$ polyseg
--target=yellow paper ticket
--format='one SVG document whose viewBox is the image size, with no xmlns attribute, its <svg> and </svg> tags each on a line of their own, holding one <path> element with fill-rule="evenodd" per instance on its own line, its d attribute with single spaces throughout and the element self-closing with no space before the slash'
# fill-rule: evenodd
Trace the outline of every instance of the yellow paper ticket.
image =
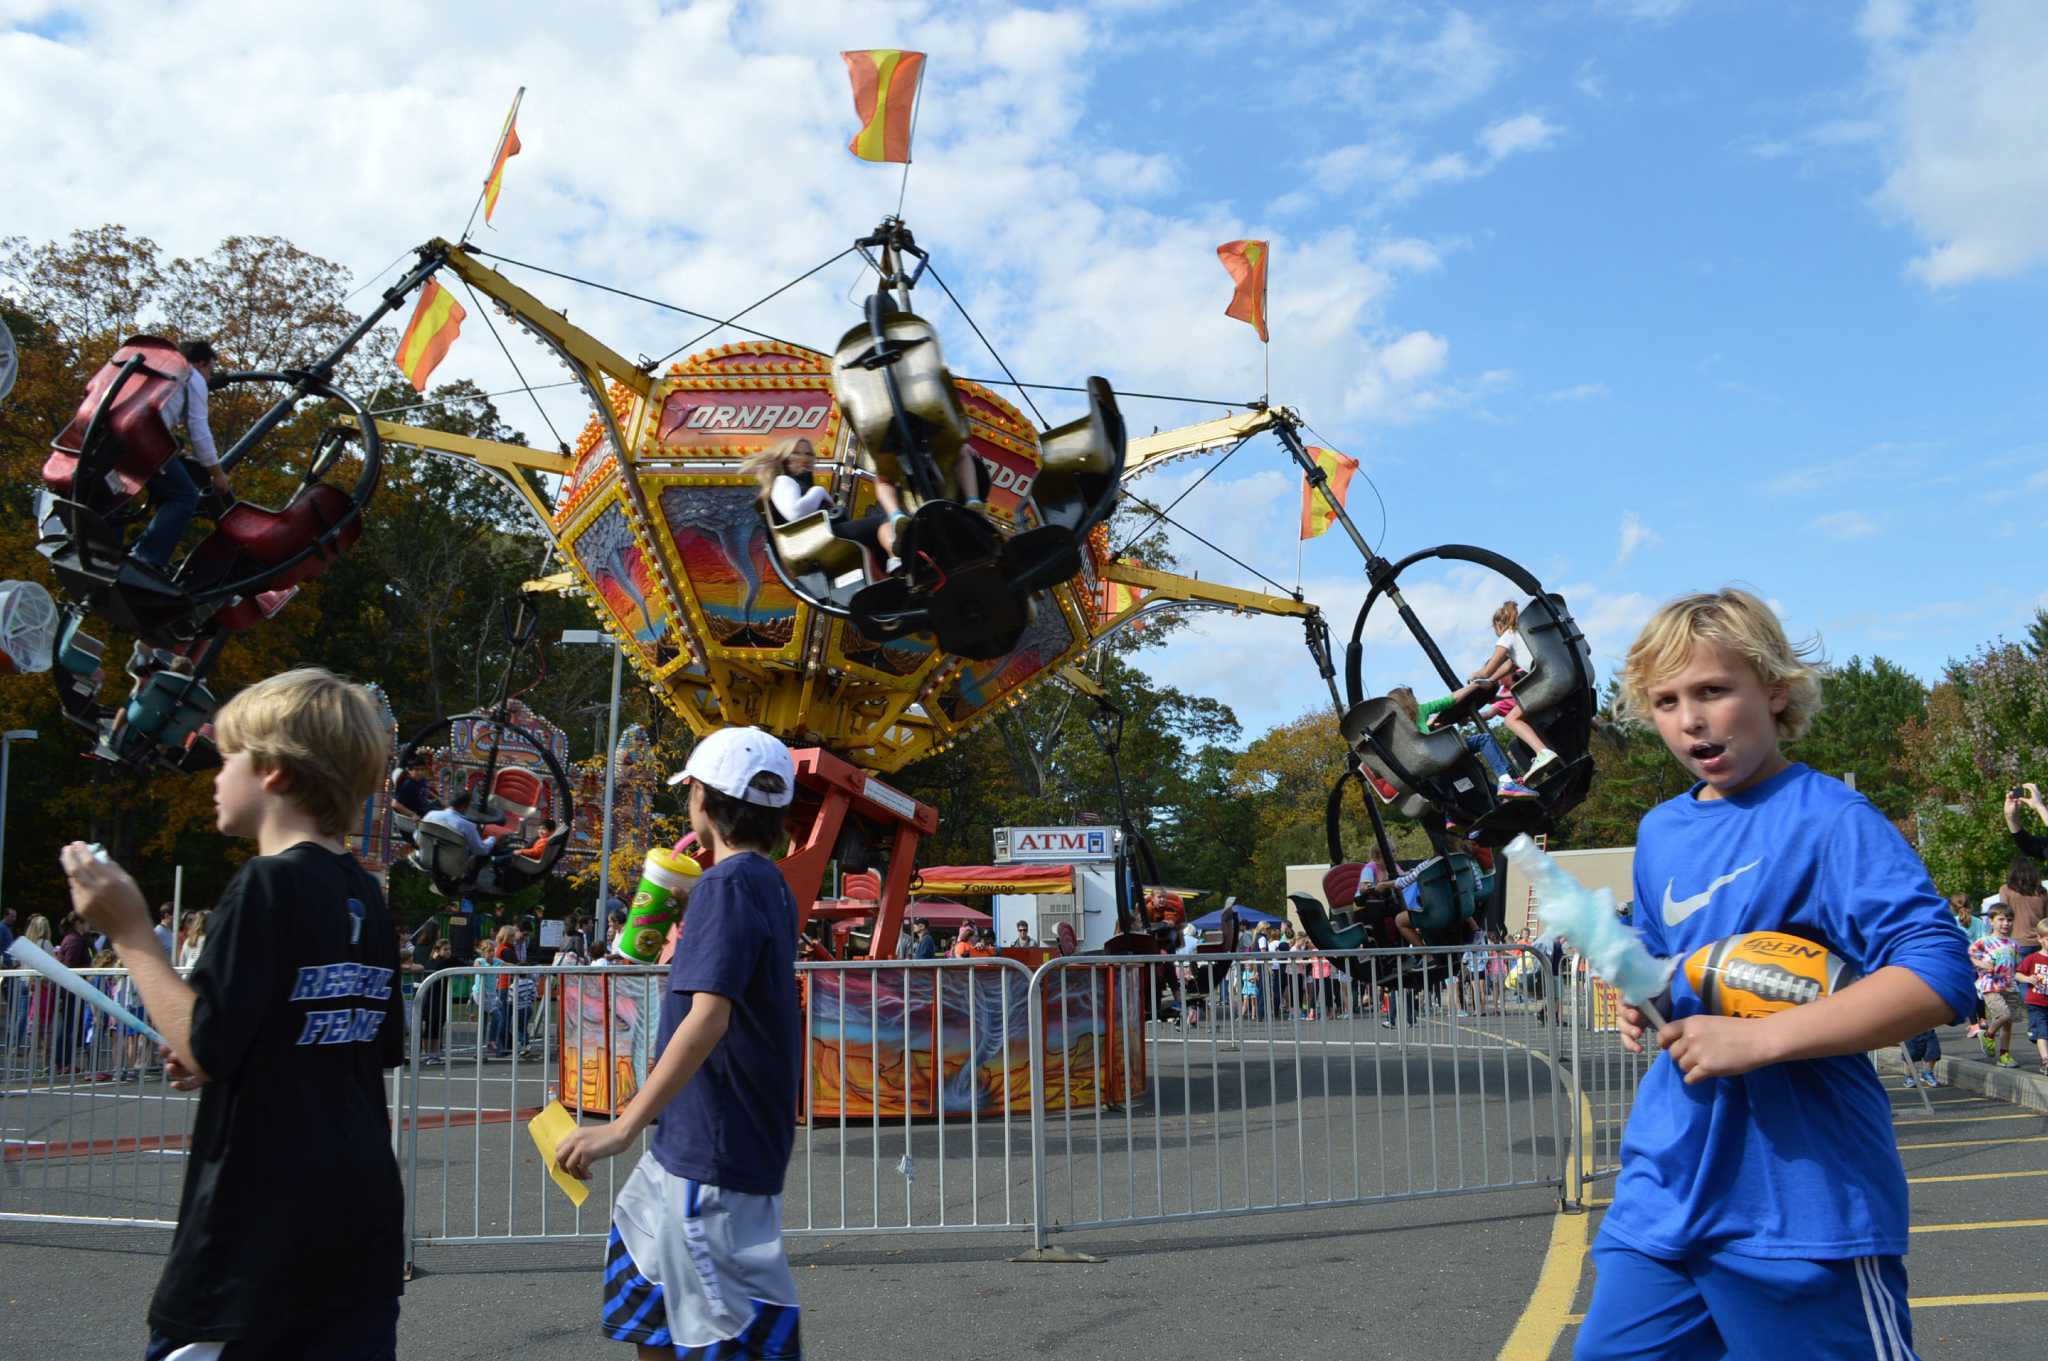
<svg viewBox="0 0 2048 1361">
<path fill-rule="evenodd" d="M 579 1208 L 590 1194 L 588 1185 L 562 1170 L 555 1159 L 555 1150 L 562 1139 L 577 1127 L 575 1119 L 559 1101 L 555 1099 L 542 1109 L 529 1123 L 529 1131 L 552 1179 Z"/>
</svg>

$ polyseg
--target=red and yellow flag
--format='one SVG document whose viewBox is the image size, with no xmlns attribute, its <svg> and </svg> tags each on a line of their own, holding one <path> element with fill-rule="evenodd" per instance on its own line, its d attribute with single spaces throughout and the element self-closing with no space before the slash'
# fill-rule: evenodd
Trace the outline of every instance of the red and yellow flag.
<svg viewBox="0 0 2048 1361">
<path fill-rule="evenodd" d="M 455 341 L 466 312 L 453 297 L 436 282 L 430 280 L 423 289 L 418 306 L 399 344 L 395 358 L 396 364 L 411 381 L 417 392 L 425 392 L 430 375 Z"/>
<path fill-rule="evenodd" d="M 1107 623 L 1140 604 L 1148 593 L 1146 588 L 1100 578 L 1097 584 L 1097 618 L 1102 623 Z M 1137 620 L 1131 625 L 1135 629 L 1143 629 L 1143 620 Z M 1129 560 L 1133 566 L 1143 566 L 1133 560 Z"/>
<path fill-rule="evenodd" d="M 501 189 L 505 164 L 510 157 L 519 154 L 521 146 L 516 130 L 516 115 L 524 93 L 521 87 L 504 124 L 493 165 L 484 189 L 484 213 L 486 224 L 490 223 Z"/>
<path fill-rule="evenodd" d="M 850 152 L 869 161 L 906 163 L 911 160 L 911 129 L 925 54 L 908 50 L 879 49 L 841 52 L 852 82 L 855 107 L 863 126 L 849 143 Z"/>
<path fill-rule="evenodd" d="M 1253 326 L 1262 342 L 1269 341 L 1267 322 L 1267 274 L 1269 242 L 1254 240 L 1239 240 L 1220 245 L 1216 250 L 1220 260 L 1235 282 L 1236 292 L 1225 314 Z"/>
<path fill-rule="evenodd" d="M 1345 504 L 1350 482 L 1360 465 L 1358 461 L 1335 451 L 1311 446 L 1306 451 L 1327 476 L 1330 495 L 1339 506 Z M 1336 519 L 1335 513 L 1305 475 L 1303 479 L 1300 537 L 1304 541 L 1322 534 Z"/>
</svg>

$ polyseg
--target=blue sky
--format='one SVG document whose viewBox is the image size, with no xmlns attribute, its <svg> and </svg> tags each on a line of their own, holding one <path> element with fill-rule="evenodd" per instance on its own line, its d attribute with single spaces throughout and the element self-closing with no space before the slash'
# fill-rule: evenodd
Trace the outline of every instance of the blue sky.
<svg viewBox="0 0 2048 1361">
<path fill-rule="evenodd" d="M 370 23 L 309 7 L 184 3 L 145 13 L 0 0 L 0 163 L 47 167 L 4 227 L 37 238 L 113 220 L 191 253 L 235 232 L 280 233 L 367 276 L 407 245 L 458 229 L 513 86 L 530 89 L 493 248 L 714 312 L 741 305 L 841 248 L 895 202 L 894 171 L 854 163 L 840 47 L 899 45 L 932 53 L 906 215 L 984 327 L 1023 377 L 1068 384 L 1096 371 L 1129 388 L 1241 399 L 1261 390 L 1257 338 L 1221 314 L 1230 290 L 1212 247 L 1238 235 L 1272 239 L 1273 393 L 1364 464 L 1389 506 L 1388 554 L 1461 539 L 1509 553 L 1569 596 L 1609 670 L 1647 613 L 1671 593 L 1744 579 L 1837 658 L 1882 653 L 1933 679 L 1946 659 L 2023 626 L 2048 589 L 2027 559 L 2048 505 L 2041 326 L 2048 241 L 2048 7 L 2023 1 L 1835 3 L 1198 4 L 619 5 L 606 21 L 532 5 L 371 8 Z M 1155 661 L 1162 676 L 1232 703 L 1252 735 L 1318 701 L 1295 626 L 1207 616 Z M 1297 484 L 1271 440 L 1249 446 L 1183 506 L 1188 525 L 1292 586 Z M 1477 661 L 1501 582 L 1440 570 L 1412 578 L 1414 598 L 1457 662 Z M 686 337 L 661 315 L 550 283 L 539 290 L 626 353 L 661 353 Z M 851 319 L 852 270 L 837 270 L 763 309 L 763 327 L 825 346 Z M 1364 587 L 1355 554 L 1333 534 L 1302 555 L 1302 585 L 1346 631 Z M 1366 673 L 1374 688 L 1422 677 L 1414 650 L 1376 627 Z M 510 385 L 494 345 L 468 334 L 440 374 Z M 947 353 L 960 372 L 991 371 L 971 335 L 945 315 Z M 1256 580 L 1185 539 L 1182 567 L 1237 585 Z M 1201 418 L 1199 408 L 1132 404 L 1137 429 Z M 1170 497 L 1208 465 L 1183 463 L 1139 490 Z M 1352 505 L 1375 537 L 1379 513 L 1361 482 Z M 573 398 L 549 397 L 558 425 L 582 418 Z M 515 424 L 540 427 L 524 397 L 504 404 Z"/>
</svg>

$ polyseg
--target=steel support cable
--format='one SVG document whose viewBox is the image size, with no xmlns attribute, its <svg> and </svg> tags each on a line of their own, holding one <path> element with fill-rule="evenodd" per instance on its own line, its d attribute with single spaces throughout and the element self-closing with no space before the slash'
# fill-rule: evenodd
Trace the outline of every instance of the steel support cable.
<svg viewBox="0 0 2048 1361">
<path fill-rule="evenodd" d="M 711 323 L 762 339 L 806 349 L 811 346 L 669 302 L 609 285 L 587 278 L 537 265 L 476 247 L 471 245 L 468 249 L 471 254 L 513 266 Z M 1249 408 L 1255 404 L 1247 401 L 1117 390 L 1116 397 L 1214 406 L 1228 409 Z M 1020 382 L 1012 374 L 1005 379 L 964 378 L 960 380 L 991 386 L 1006 386 L 1020 389 L 1085 393 L 1087 388 L 1079 386 Z M 854 248 L 827 262 L 827 266 L 835 262 Z"/>
<path fill-rule="evenodd" d="M 566 387 L 581 387 L 581 379 L 567 379 L 544 384 L 479 393 L 464 393 L 442 398 L 427 398 L 369 410 L 371 416 L 381 416 L 430 407 L 444 406 L 475 400 L 487 400 L 517 394 L 524 391 L 529 393 Z"/>
<path fill-rule="evenodd" d="M 522 261 L 492 252 L 470 247 L 472 254 L 628 299 L 722 326 L 762 339 L 800 348 L 810 348 L 763 331 L 724 321 L 716 316 L 578 276 Z"/>
<path fill-rule="evenodd" d="M 1040 428 L 1045 428 L 1048 424 L 1025 388 L 1015 379 L 1014 374 L 964 306 L 959 301 L 938 271 L 926 261 L 928 271 L 983 344 L 1005 374 L 1010 383 L 1016 387 L 1036 419 Z"/>
<path fill-rule="evenodd" d="M 1282 585 L 1254 567 L 1175 520 L 1149 501 L 1126 490 L 1125 495 L 1147 510 L 1154 512 L 1157 517 L 1271 586 L 1284 597 L 1297 600 L 1301 598 L 1298 593 Z"/>
<path fill-rule="evenodd" d="M 1112 551 L 1111 558 L 1118 558 L 1139 542 L 1165 516 L 1189 496 L 1246 444 L 1250 436 L 1241 437 L 1229 450 L 1178 496 L 1140 530 L 1128 538 L 1122 546 Z"/>
<path fill-rule="evenodd" d="M 520 383 L 555 438 L 558 446 L 566 456 L 570 449 L 554 425 L 532 386 L 528 383 L 514 358 L 497 330 L 489 312 L 465 279 L 463 286 L 471 297 L 491 334 L 513 370 Z"/>
<path fill-rule="evenodd" d="M 735 321 L 824 270 L 855 251 L 856 247 L 850 247 L 777 288 L 750 305 L 654 360 L 647 367 L 654 368 L 675 355 L 693 347 L 721 330 L 733 325 Z"/>
</svg>

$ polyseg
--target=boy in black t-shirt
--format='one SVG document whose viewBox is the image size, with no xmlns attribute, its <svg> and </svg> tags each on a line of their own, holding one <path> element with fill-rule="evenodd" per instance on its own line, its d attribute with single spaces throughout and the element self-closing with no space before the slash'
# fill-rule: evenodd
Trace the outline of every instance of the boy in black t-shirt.
<svg viewBox="0 0 2048 1361">
<path fill-rule="evenodd" d="M 236 873 L 208 920 L 207 947 L 188 982 L 178 976 L 153 932 L 147 905 L 129 874 L 77 841 L 61 857 L 77 911 L 110 938 L 166 1043 L 167 1070 L 181 1089 L 201 1088 L 170 1257 L 150 1307 L 148 1358 L 220 1357 L 221 1361 L 387 1361 L 394 1356 L 403 1267 L 402 1190 L 390 1141 L 382 1071 L 402 1061 L 404 1041 L 394 930 L 376 883 L 344 849 L 340 836 L 354 811 L 381 783 L 390 751 L 377 707 L 366 691 L 315 668 L 281 674 L 243 691 L 221 710 L 216 725 L 223 764 L 215 779 L 216 822 L 223 835 L 255 839 L 258 854 Z"/>
<path fill-rule="evenodd" d="M 635 1345 L 640 1358 L 712 1355 L 798 1361 L 802 1354 L 796 1293 L 781 1237 L 781 1196 L 793 1143 L 801 1034 L 795 979 L 797 912 L 794 897 L 771 859 L 794 791 L 794 764 L 782 742 L 755 728 L 729 728 L 700 741 L 677 781 L 688 780 L 690 823 L 714 861 L 691 894 L 661 1010 L 656 1063 L 639 1092 L 610 1125 L 578 1128 L 557 1145 L 557 1161 L 573 1175 L 588 1179 L 593 1162 L 624 1152 L 651 1122 L 656 1133 L 615 1203 L 603 1284 L 602 1332 Z"/>
</svg>

